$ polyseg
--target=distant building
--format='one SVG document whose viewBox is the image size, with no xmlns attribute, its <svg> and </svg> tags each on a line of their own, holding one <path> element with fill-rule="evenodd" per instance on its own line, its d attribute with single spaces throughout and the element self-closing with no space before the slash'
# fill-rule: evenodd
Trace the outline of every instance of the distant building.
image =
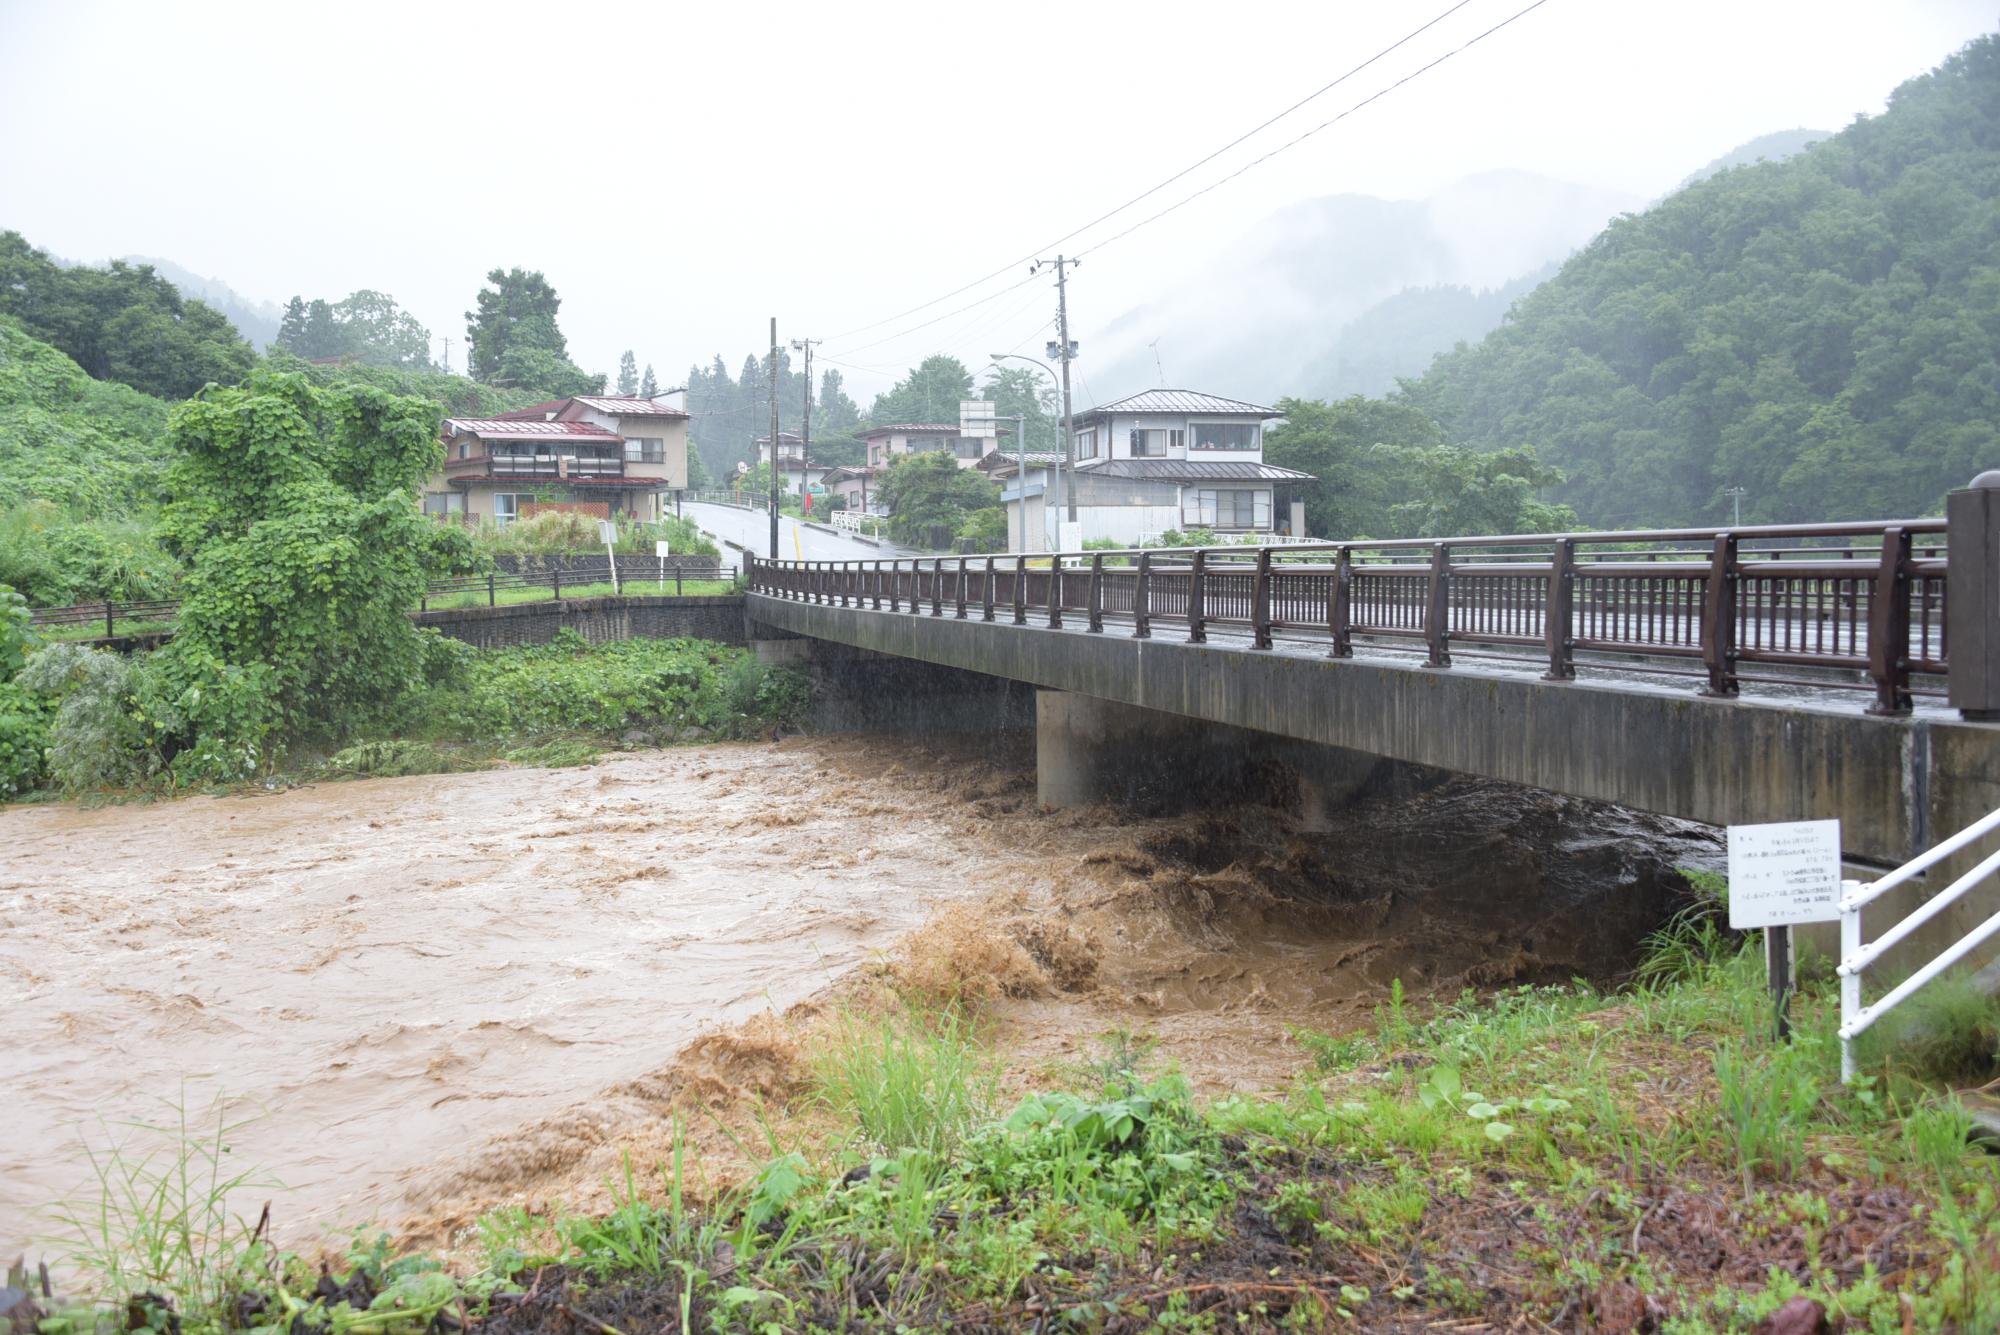
<svg viewBox="0 0 2000 1335">
<path fill-rule="evenodd" d="M 866 446 L 866 463 L 873 468 L 883 468 L 897 456 L 916 453 L 943 451 L 953 454 L 961 467 L 973 467 L 992 446 L 991 438 L 963 436 L 959 424 L 915 423 L 874 427 L 856 433 Z"/>
<path fill-rule="evenodd" d="M 806 487 L 820 485 L 830 465 L 810 462 L 806 444 L 799 434 L 781 431 L 778 435 L 777 464 L 784 490 L 797 494 L 802 493 Z M 773 454 L 770 436 L 758 437 L 756 444 L 758 465 L 769 465 Z"/>
<path fill-rule="evenodd" d="M 847 510 L 861 512 L 876 512 L 879 508 L 879 497 L 875 494 L 879 470 L 859 465 L 853 466 L 837 466 L 828 470 L 822 480 L 830 495 L 841 497 Z"/>
<path fill-rule="evenodd" d="M 1075 477 L 1056 477 L 1059 458 L 1030 455 L 1026 479 L 1016 478 L 1013 458 L 1001 450 L 980 465 L 1003 482 L 1012 541 L 1022 532 L 1040 542 L 1027 550 L 1071 549 L 1084 541 L 1106 539 L 1135 546 L 1170 530 L 1211 529 L 1220 536 L 1304 537 L 1302 488 L 1317 481 L 1312 475 L 1263 462 L 1263 425 L 1278 415 L 1269 407 L 1190 391 L 1161 389 L 1142 392 L 1075 415 L 1072 425 L 1076 462 Z M 1058 526 L 1068 521 L 1064 485 L 1074 485 L 1078 528 L 1065 534 Z"/>
<path fill-rule="evenodd" d="M 424 485 L 423 504 L 426 514 L 508 524 L 543 507 L 572 509 L 603 517 L 659 518 L 670 511 L 669 497 L 687 487 L 688 413 L 658 400 L 625 396 L 578 396 L 539 404 L 485 419 L 449 418 L 443 424 L 445 463 Z"/>
</svg>

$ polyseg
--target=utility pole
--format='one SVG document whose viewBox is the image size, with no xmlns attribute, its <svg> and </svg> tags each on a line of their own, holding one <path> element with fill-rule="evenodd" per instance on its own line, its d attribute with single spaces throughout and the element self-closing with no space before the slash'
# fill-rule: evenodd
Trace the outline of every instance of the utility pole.
<svg viewBox="0 0 2000 1335">
<path fill-rule="evenodd" d="M 1048 345 L 1048 355 L 1059 360 L 1061 368 L 1064 470 L 1069 475 L 1064 489 L 1068 522 L 1077 522 L 1076 488 L 1074 483 L 1075 459 L 1069 365 L 1076 355 L 1076 345 L 1069 337 L 1066 306 L 1066 269 L 1081 263 L 1059 255 L 1053 262 L 1058 277 L 1058 340 Z M 1031 273 L 1050 262 L 1037 260 L 1031 267 Z"/>
<path fill-rule="evenodd" d="M 809 456 L 811 421 L 813 398 L 812 363 L 812 349 L 815 343 L 824 341 L 807 338 L 791 341 L 793 350 L 802 350 L 804 355 L 804 404 L 801 431 L 802 448 L 801 469 L 802 490 L 809 496 Z"/>
<path fill-rule="evenodd" d="M 770 559 L 775 562 L 779 557 L 780 472 L 778 455 L 779 407 L 777 394 L 778 374 L 778 352 L 777 323 L 775 317 L 770 318 L 770 415 L 771 481 L 769 493 L 769 531 Z"/>
<path fill-rule="evenodd" d="M 1732 527 L 1741 527 L 1741 500 L 1748 490 L 1744 487 L 1739 485 L 1724 488 L 1722 494 L 1732 497 L 1733 507 L 1733 520 Z"/>
<path fill-rule="evenodd" d="M 441 340 L 444 346 L 444 351 L 442 367 L 443 371 L 448 374 L 451 370 L 450 351 L 452 341 L 449 336 L 441 336 Z"/>
</svg>

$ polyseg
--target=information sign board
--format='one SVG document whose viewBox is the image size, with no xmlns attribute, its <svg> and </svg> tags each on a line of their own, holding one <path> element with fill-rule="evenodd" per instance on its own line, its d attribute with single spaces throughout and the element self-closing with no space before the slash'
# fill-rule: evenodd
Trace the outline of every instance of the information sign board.
<svg viewBox="0 0 2000 1335">
<path fill-rule="evenodd" d="M 1727 847 L 1730 927 L 1738 930 L 1837 920 L 1841 895 L 1840 822 L 1835 820 L 1728 826 Z"/>
</svg>

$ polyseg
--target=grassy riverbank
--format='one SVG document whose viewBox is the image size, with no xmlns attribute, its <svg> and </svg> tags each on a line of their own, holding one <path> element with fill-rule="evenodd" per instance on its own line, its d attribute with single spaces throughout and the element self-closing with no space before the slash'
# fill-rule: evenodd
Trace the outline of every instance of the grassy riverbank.
<svg viewBox="0 0 2000 1335">
<path fill-rule="evenodd" d="M 140 1194 L 81 1258 L 109 1307 L 60 1308 L 46 1335 L 72 1335 L 109 1319 L 194 1332 L 302 1321 L 294 1329 L 650 1332 L 840 1330 L 1457 1330 L 1747 1331 L 1795 1298 L 1823 1305 L 1836 1331 L 1990 1331 L 2000 1327 L 2000 1161 L 1968 1145 L 1962 1106 L 1895 1067 L 1914 1047 L 1888 1034 L 1860 1087 L 1838 1085 L 1831 988 L 1810 982 L 1797 1003 L 1798 1041 L 1772 1041 L 1755 950 L 1684 932 L 1657 954 L 1654 981 L 1613 995 L 1582 987 L 1516 989 L 1415 1015 L 1392 993 L 1369 1033 L 1295 1035 L 1300 1069 L 1287 1089 L 1198 1104 L 1142 1043 L 1116 1035 L 1085 1061 L 1043 1071 L 1030 1090 L 1004 1088 L 997 1027 L 975 1001 L 892 984 L 768 1039 L 786 1073 L 750 1113 L 688 1104 L 659 1162 L 629 1162 L 606 1215 L 494 1211 L 462 1239 L 453 1271 L 364 1242 L 328 1274 L 273 1252 L 256 1229 L 207 1217 L 213 1195 Z M 738 1127 L 741 1176 L 718 1175 L 691 1143 L 717 1116 Z"/>
</svg>

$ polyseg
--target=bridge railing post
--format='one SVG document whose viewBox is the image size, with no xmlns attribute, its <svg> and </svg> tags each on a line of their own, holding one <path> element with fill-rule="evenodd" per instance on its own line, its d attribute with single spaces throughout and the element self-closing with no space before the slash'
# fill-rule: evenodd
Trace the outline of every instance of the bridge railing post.
<svg viewBox="0 0 2000 1335">
<path fill-rule="evenodd" d="M 1134 594 L 1134 638 L 1144 639 L 1151 637 L 1151 553 L 1141 549 L 1137 558 Z"/>
<path fill-rule="evenodd" d="M 1017 557 L 1012 590 L 1012 601 L 1013 623 L 1017 625 L 1026 625 L 1026 608 L 1025 593 L 1027 569 L 1027 559 L 1025 554 Z"/>
<path fill-rule="evenodd" d="M 1571 538 L 1557 538 L 1552 547 L 1548 580 L 1544 603 L 1544 635 L 1549 664 L 1542 678 L 1549 681 L 1567 681 L 1575 678 L 1572 634 L 1575 545 Z"/>
<path fill-rule="evenodd" d="M 935 558 L 933 562 L 931 584 L 932 616 L 940 618 L 943 614 L 943 582 L 942 573 L 943 565 L 942 558 Z"/>
<path fill-rule="evenodd" d="M 996 583 L 995 558 L 989 554 L 985 561 L 984 577 L 982 597 L 982 621 L 991 622 L 995 620 L 995 599 Z"/>
<path fill-rule="evenodd" d="M 1052 553 L 1048 591 L 1048 627 L 1059 630 L 1063 625 L 1062 616 L 1062 590 L 1063 562 L 1061 553 Z"/>
<path fill-rule="evenodd" d="M 872 610 L 881 610 L 883 601 L 882 596 L 885 577 L 883 565 L 880 560 L 870 563 L 871 582 L 871 602 Z"/>
<path fill-rule="evenodd" d="M 889 612 L 899 612 L 901 607 L 900 568 L 900 561 L 892 560 L 888 565 Z"/>
<path fill-rule="evenodd" d="M 1428 652 L 1425 667 L 1446 669 L 1451 666 L 1449 616 L 1451 572 L 1451 560 L 1448 546 L 1441 542 L 1433 545 L 1430 568 L 1426 583 L 1426 600 L 1424 626 Z"/>
<path fill-rule="evenodd" d="M 1739 692 L 1736 670 L 1736 631 L 1737 591 L 1740 579 L 1738 564 L 1738 540 L 1735 533 L 1726 531 L 1716 535 L 1705 583 L 1700 645 L 1708 679 L 1701 694 L 1718 697 L 1735 697 Z"/>
<path fill-rule="evenodd" d="M 957 562 L 957 572 L 955 610 L 955 619 L 966 619 L 968 615 L 967 560 L 962 555 Z"/>
<path fill-rule="evenodd" d="M 1205 643 L 1207 639 L 1205 607 L 1207 550 L 1198 548 L 1192 554 L 1190 567 L 1187 603 L 1189 627 L 1188 643 Z"/>
<path fill-rule="evenodd" d="M 1252 590 L 1253 649 L 1268 650 L 1272 648 L 1271 587 L 1271 547 L 1260 545 L 1257 554 Z"/>
<path fill-rule="evenodd" d="M 1947 496 L 1947 586 L 1945 598 L 1945 636 L 1948 647 L 1948 701 L 1971 721 L 2000 721 L 2000 470 L 1989 470 L 1974 478 L 1968 486 L 1954 490 Z"/>
<path fill-rule="evenodd" d="M 1351 549 L 1342 545 L 1337 551 L 1328 602 L 1329 608 L 1329 633 L 1331 641 L 1330 658 L 1347 658 L 1352 656 L 1352 596 L 1353 574 Z"/>
<path fill-rule="evenodd" d="M 1891 527 L 1883 533 L 1880 562 L 1871 598 L 1868 637 L 1869 674 L 1876 688 L 1876 699 L 1867 712 L 1879 715 L 1905 715 L 1911 711 L 1909 650 L 1910 622 L 1911 536 L 1905 528 Z"/>
<path fill-rule="evenodd" d="M 1103 606 L 1102 587 L 1103 559 L 1102 552 L 1093 553 L 1087 592 L 1087 631 L 1100 634 L 1103 630 Z"/>
</svg>

